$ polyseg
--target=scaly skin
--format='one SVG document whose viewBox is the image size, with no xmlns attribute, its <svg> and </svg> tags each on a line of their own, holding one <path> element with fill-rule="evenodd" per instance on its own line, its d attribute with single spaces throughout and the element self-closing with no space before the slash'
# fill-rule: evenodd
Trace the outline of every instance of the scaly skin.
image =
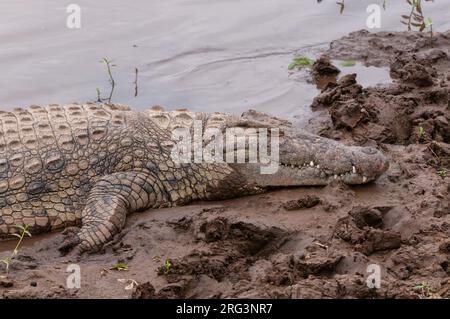
<svg viewBox="0 0 450 319">
<path fill-rule="evenodd" d="M 33 234 L 82 224 L 80 232 L 62 245 L 61 250 L 66 251 L 75 246 L 79 252 L 98 250 L 124 227 L 127 214 L 152 208 L 167 207 L 184 204 L 197 200 L 221 199 L 260 192 L 271 186 L 325 185 L 334 179 L 340 179 L 349 184 L 362 184 L 375 179 L 387 169 L 388 165 L 382 154 L 372 149 L 347 146 L 296 130 L 287 122 L 253 111 L 246 112 L 240 117 L 222 113 L 192 113 L 185 110 L 165 112 L 158 106 L 144 112 L 134 112 L 122 105 L 73 104 L 64 106 L 52 105 L 45 108 L 34 106 L 9 112 L 0 112 L 0 238 L 7 238 L 17 231 L 15 225 L 30 225 Z M 192 128 L 193 119 L 201 120 L 204 128 L 255 127 L 280 128 L 283 133 L 280 139 L 280 168 L 276 174 L 262 176 L 259 172 L 259 164 L 192 163 L 182 165 L 172 160 L 171 151 L 174 144 L 170 137 L 173 128 L 182 127 Z"/>
</svg>

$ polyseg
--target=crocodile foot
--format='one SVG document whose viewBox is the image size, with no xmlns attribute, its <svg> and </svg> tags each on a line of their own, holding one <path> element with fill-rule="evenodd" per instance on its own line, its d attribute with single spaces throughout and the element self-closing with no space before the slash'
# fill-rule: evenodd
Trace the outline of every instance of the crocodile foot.
<svg viewBox="0 0 450 319">
<path fill-rule="evenodd" d="M 81 244 L 81 240 L 78 234 L 79 232 L 79 228 L 75 227 L 72 227 L 65 229 L 62 234 L 65 237 L 63 241 L 59 246 L 58 249 L 61 255 L 61 256 L 65 256 L 69 254 L 69 253 L 75 255 L 80 255 L 82 252 L 80 248 L 79 247 L 80 242 Z"/>
</svg>

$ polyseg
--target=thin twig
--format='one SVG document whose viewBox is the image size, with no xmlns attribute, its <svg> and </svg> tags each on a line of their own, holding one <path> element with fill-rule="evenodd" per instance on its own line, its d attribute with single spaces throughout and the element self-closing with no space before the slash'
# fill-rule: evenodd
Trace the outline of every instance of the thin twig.
<svg viewBox="0 0 450 319">
<path fill-rule="evenodd" d="M 135 68 L 135 79 L 134 83 L 135 87 L 135 92 L 134 96 L 137 97 L 138 95 L 138 72 L 139 72 L 138 68 Z"/>
<path fill-rule="evenodd" d="M 111 64 L 112 61 L 110 61 L 106 58 L 103 58 L 102 61 L 106 66 L 110 84 L 111 84 L 111 88 L 109 96 L 107 99 L 102 99 L 102 101 L 107 100 L 109 104 L 111 102 L 115 87 L 115 81 L 112 74 L 112 68 L 116 66 L 115 64 Z"/>
</svg>

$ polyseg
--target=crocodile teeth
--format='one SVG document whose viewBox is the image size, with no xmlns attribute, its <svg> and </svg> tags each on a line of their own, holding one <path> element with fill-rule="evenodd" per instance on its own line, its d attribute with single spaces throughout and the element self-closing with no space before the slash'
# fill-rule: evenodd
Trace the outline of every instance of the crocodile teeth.
<svg viewBox="0 0 450 319">
<path fill-rule="evenodd" d="M 355 175 L 356 173 L 356 167 L 354 166 L 352 166 L 352 170 Z"/>
<path fill-rule="evenodd" d="M 312 167 L 314 166 L 314 162 L 312 160 L 310 163 L 311 168 Z"/>
<path fill-rule="evenodd" d="M 294 168 L 295 167 L 292 163 L 291 166 L 291 168 Z"/>
<path fill-rule="evenodd" d="M 319 169 L 320 167 L 320 165 L 318 165 L 315 167 Z"/>
<path fill-rule="evenodd" d="M 367 177 L 365 176 L 363 176 L 363 182 L 364 184 L 367 180 Z"/>
<path fill-rule="evenodd" d="M 337 179 L 338 175 L 334 175 L 334 179 Z"/>
</svg>

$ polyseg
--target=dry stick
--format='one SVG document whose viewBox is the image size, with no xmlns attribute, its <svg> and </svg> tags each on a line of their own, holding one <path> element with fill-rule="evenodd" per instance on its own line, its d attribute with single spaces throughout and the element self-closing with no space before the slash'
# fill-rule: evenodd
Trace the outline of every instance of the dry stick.
<svg viewBox="0 0 450 319">
<path fill-rule="evenodd" d="M 428 143 L 427 148 L 431 151 L 432 155 L 434 155 L 438 160 L 440 165 L 441 162 L 441 159 L 433 150 L 429 144 Z"/>
<path fill-rule="evenodd" d="M 109 78 L 110 78 L 111 88 L 110 94 L 108 99 L 108 103 L 111 103 L 111 101 L 113 94 L 115 86 L 115 81 L 112 75 L 111 66 L 109 61 L 107 61 L 107 67 Z"/>
<path fill-rule="evenodd" d="M 411 6 L 411 10 L 409 15 L 402 15 L 403 20 L 400 21 L 404 24 L 408 26 L 408 31 L 412 31 L 412 26 L 417 26 L 418 28 L 417 22 L 421 22 L 421 25 L 424 25 L 424 18 L 421 6 L 421 0 L 406 0 Z M 423 31 L 422 26 L 420 30 L 421 31 Z M 416 22 L 413 22 L 413 18 L 416 21 Z"/>
<path fill-rule="evenodd" d="M 138 95 L 138 68 L 135 68 L 135 79 L 134 83 L 135 87 L 135 95 L 133 96 L 137 97 Z"/>
<path fill-rule="evenodd" d="M 101 103 L 102 102 L 101 93 L 99 88 L 96 88 L 97 96 L 97 103 Z"/>
<path fill-rule="evenodd" d="M 413 14 L 415 10 L 415 2 L 413 2 L 413 4 L 411 6 L 411 10 L 408 21 L 408 31 L 411 31 L 412 30 L 411 26 L 412 20 L 411 22 Z"/>
<path fill-rule="evenodd" d="M 111 103 L 112 98 L 115 87 L 115 81 L 112 74 L 112 67 L 116 66 L 115 64 L 111 64 L 111 60 L 110 62 L 107 58 L 103 58 L 101 62 L 105 63 L 107 70 L 108 75 L 111 86 L 109 97 L 105 99 L 101 99 L 101 101 L 108 101 L 108 103 Z M 99 94 L 99 91 L 97 91 L 97 94 Z"/>
<path fill-rule="evenodd" d="M 430 33 L 430 37 L 433 38 L 433 24 L 431 20 L 429 18 L 429 23 Z"/>
</svg>

